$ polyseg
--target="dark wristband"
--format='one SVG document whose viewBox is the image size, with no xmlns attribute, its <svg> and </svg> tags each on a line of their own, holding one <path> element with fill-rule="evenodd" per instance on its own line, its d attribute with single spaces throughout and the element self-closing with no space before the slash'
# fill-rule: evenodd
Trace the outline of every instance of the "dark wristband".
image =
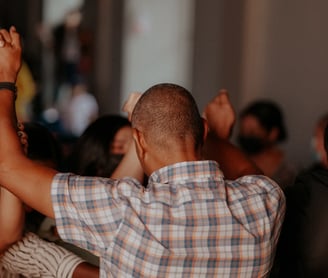
<svg viewBox="0 0 328 278">
<path fill-rule="evenodd" d="M 6 89 L 12 91 L 14 94 L 15 100 L 17 96 L 17 88 L 15 84 L 16 83 L 10 82 L 0 82 L 0 90 L 2 89 Z"/>
</svg>

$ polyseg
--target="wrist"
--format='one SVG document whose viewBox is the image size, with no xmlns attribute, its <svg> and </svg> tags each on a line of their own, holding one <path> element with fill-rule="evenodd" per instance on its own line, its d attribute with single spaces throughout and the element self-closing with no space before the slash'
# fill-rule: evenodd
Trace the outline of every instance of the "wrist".
<svg viewBox="0 0 328 278">
<path fill-rule="evenodd" d="M 15 83 L 17 78 L 17 72 L 5 71 L 7 72 L 0 71 L 0 82 L 10 82 Z"/>
<path fill-rule="evenodd" d="M 15 100 L 17 96 L 17 88 L 15 82 L 0 82 L 0 91 L 3 90 L 8 90 L 12 92 L 14 96 Z"/>
</svg>

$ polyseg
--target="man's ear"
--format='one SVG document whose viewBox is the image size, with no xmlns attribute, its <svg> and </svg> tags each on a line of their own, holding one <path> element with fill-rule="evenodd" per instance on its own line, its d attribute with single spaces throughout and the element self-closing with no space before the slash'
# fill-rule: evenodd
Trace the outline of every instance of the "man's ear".
<svg viewBox="0 0 328 278">
<path fill-rule="evenodd" d="M 143 159 L 145 155 L 146 145 L 147 145 L 144 136 L 144 134 L 138 130 L 134 128 L 133 129 L 133 136 L 135 143 L 136 149 L 139 159 Z"/>
</svg>

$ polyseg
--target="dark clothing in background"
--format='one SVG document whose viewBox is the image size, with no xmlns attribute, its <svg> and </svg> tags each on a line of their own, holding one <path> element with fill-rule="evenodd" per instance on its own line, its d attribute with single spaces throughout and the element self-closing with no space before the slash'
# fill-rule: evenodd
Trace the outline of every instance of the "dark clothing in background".
<svg viewBox="0 0 328 278">
<path fill-rule="evenodd" d="M 287 207 L 285 219 L 277 252 L 277 258 L 280 264 L 279 277 L 328 277 L 328 169 L 316 168 L 301 173 L 297 176 L 294 186 L 289 188 L 286 192 Z"/>
</svg>

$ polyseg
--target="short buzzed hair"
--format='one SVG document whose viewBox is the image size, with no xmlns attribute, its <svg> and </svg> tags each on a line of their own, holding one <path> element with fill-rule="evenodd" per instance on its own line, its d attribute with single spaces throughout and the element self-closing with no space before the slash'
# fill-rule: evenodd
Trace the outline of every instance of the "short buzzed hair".
<svg viewBox="0 0 328 278">
<path fill-rule="evenodd" d="M 167 83 L 161 83 L 153 86 L 146 91 L 141 97 L 137 103 L 132 114 L 131 122 L 133 127 L 144 132 L 146 137 L 151 139 L 154 143 L 159 144 L 163 147 L 169 147 L 169 145 L 172 141 L 176 144 L 183 141 L 187 138 L 192 138 L 196 150 L 203 145 L 204 129 L 203 122 L 196 103 L 190 92 L 184 88 L 178 85 Z"/>
</svg>

